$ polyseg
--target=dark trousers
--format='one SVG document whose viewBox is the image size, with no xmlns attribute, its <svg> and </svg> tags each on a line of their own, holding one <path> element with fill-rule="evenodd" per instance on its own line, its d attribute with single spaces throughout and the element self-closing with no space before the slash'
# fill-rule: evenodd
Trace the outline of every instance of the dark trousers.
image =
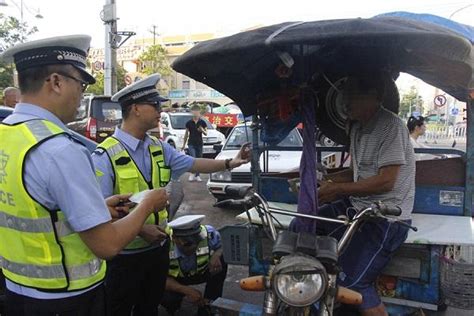
<svg viewBox="0 0 474 316">
<path fill-rule="evenodd" d="M 189 155 L 195 158 L 202 158 L 203 154 L 203 145 L 194 145 L 188 144 L 188 149 Z M 198 171 L 195 175 L 198 176 L 200 175 Z"/>
<path fill-rule="evenodd" d="M 391 223 L 385 220 L 376 220 L 364 222 L 355 233 L 350 242 L 339 256 L 339 264 L 343 271 L 339 275 L 338 283 L 343 286 L 350 288 L 362 294 L 363 298 L 363 303 L 358 307 L 363 310 L 373 308 L 379 305 L 381 301 L 375 287 L 375 281 L 382 271 L 392 258 L 393 254 L 403 243 L 407 237 L 408 232 L 408 228 L 397 223 Z M 348 208 L 353 207 L 348 199 L 344 199 L 322 206 L 319 210 L 318 216 L 334 218 L 340 215 L 346 215 Z M 346 228 L 344 225 L 320 221 L 317 225 L 317 231 L 319 235 L 330 235 L 340 240 Z M 349 216 L 353 217 L 355 211 L 349 211 Z"/>
<path fill-rule="evenodd" d="M 132 312 L 134 316 L 158 315 L 158 307 L 164 291 L 169 267 L 169 242 L 165 246 L 161 247 L 137 254 L 119 255 L 108 262 L 108 266 L 106 280 L 106 292 L 108 312 L 109 316 L 130 316 Z"/>
<path fill-rule="evenodd" d="M 212 301 L 222 296 L 224 283 L 226 278 L 227 272 L 227 265 L 221 256 L 222 267 L 222 271 L 216 274 L 212 275 L 207 270 L 205 274 L 197 276 L 185 278 L 177 278 L 176 281 L 183 285 L 196 285 L 206 283 L 204 295 L 204 299 L 205 298 Z M 184 295 L 176 292 L 166 291 L 163 297 L 161 304 L 167 311 L 172 313 L 176 312 L 180 308 Z"/>
<path fill-rule="evenodd" d="M 97 316 L 106 316 L 105 291 L 104 285 L 99 285 L 99 286 L 83 294 L 63 299 L 36 299 L 20 295 L 7 290 L 6 293 L 6 306 L 5 311 L 7 316 Z"/>
</svg>

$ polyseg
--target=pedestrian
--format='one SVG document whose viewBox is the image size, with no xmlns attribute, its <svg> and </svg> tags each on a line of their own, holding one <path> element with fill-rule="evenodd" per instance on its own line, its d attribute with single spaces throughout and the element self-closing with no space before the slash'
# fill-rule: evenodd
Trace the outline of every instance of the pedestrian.
<svg viewBox="0 0 474 316">
<path fill-rule="evenodd" d="M 425 135 L 426 131 L 426 127 L 425 118 L 422 116 L 409 116 L 407 123 L 407 127 L 409 131 L 410 135 L 410 141 L 414 149 L 415 148 L 431 148 L 420 141 L 419 142 L 419 137 Z M 443 158 L 447 157 L 444 155 L 435 155 L 423 153 L 416 153 L 415 157 L 417 161 L 424 160 L 429 160 Z"/>
<path fill-rule="evenodd" d="M 186 172 L 215 172 L 235 168 L 249 161 L 251 155 L 246 146 L 232 159 L 221 160 L 194 158 L 186 155 L 147 133 L 160 120 L 161 102 L 166 100 L 159 95 L 156 86 L 160 79 L 160 74 L 154 74 L 123 89 L 113 96 L 111 100 L 121 103 L 123 120 L 121 126 L 115 130 L 113 135 L 100 144 L 92 156 L 104 197 L 131 192 L 135 193 L 149 189 L 165 187 L 172 179 L 177 179 Z M 169 263 L 169 239 L 165 231 L 168 219 L 167 209 L 164 207 L 148 218 L 138 237 L 131 243 L 116 257 L 109 261 L 106 279 L 106 291 L 110 315 L 129 315 L 133 311 L 133 315 L 156 315 L 165 287 Z"/>
<path fill-rule="evenodd" d="M 197 158 L 202 158 L 203 152 L 203 142 L 202 135 L 207 136 L 207 125 L 205 121 L 201 119 L 201 113 L 199 105 L 193 105 L 191 108 L 192 117 L 186 124 L 186 130 L 185 132 L 182 150 L 184 151 L 187 143 L 188 145 L 188 151 L 190 156 Z M 188 181 L 193 181 L 202 182 L 199 171 L 194 174 L 190 174 Z"/>
<path fill-rule="evenodd" d="M 116 217 L 119 211 L 126 213 L 128 208 L 119 204 L 128 199 L 129 195 L 112 196 L 104 201 L 94 173 L 94 169 L 88 150 L 74 138 L 65 125 L 74 119 L 85 88 L 96 81 L 85 69 L 87 53 L 91 38 L 85 35 L 77 35 L 51 38 L 19 44 L 5 51 L 0 57 L 6 62 L 15 62 L 23 102 L 17 105 L 13 113 L 0 124 L 0 136 L 2 140 L 0 147 L 0 210 L 0 255 L 4 274 L 6 278 L 6 315 L 18 316 L 43 315 L 105 315 L 104 281 L 107 266 L 103 259 L 113 257 L 136 236 L 149 214 L 155 209 L 160 209 L 167 203 L 166 190 L 155 190 L 148 194 L 128 217 L 111 222 L 111 214 Z"/>
<path fill-rule="evenodd" d="M 14 87 L 8 87 L 3 90 L 3 98 L 4 106 L 14 108 L 19 101 L 20 97 L 20 90 Z"/>
<path fill-rule="evenodd" d="M 209 303 L 222 296 L 223 287 L 227 272 L 227 265 L 224 260 L 220 234 L 215 228 L 209 225 L 200 225 L 205 215 L 189 215 L 181 217 L 169 223 L 171 232 L 170 263 L 169 275 L 166 284 L 166 291 L 162 303 L 169 314 L 173 315 L 180 307 L 184 297 L 188 298 L 194 305 L 198 306 L 198 310 L 197 315 L 202 316 L 211 315 L 209 308 Z M 189 285 L 205 284 L 204 295 L 198 290 Z"/>
</svg>

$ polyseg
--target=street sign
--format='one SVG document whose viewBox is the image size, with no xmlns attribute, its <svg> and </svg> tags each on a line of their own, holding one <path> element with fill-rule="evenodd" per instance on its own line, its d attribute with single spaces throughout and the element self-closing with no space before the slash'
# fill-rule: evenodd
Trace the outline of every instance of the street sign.
<svg viewBox="0 0 474 316">
<path fill-rule="evenodd" d="M 132 82 L 132 77 L 130 75 L 126 75 L 125 77 L 125 81 L 126 85 L 130 85 Z"/>
<path fill-rule="evenodd" d="M 459 114 L 459 109 L 457 108 L 452 108 L 451 111 L 451 115 L 455 116 Z"/>
<path fill-rule="evenodd" d="M 441 107 L 445 105 L 447 101 L 446 97 L 443 95 L 436 95 L 434 99 L 434 103 L 437 107 Z"/>
<path fill-rule="evenodd" d="M 96 61 L 93 63 L 93 67 L 95 71 L 99 71 L 103 69 L 103 63 L 100 61 Z"/>
</svg>

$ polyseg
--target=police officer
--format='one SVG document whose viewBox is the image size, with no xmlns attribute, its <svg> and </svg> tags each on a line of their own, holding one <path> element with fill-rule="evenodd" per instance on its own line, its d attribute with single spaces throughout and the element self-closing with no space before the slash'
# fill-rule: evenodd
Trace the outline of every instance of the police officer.
<svg viewBox="0 0 474 316">
<path fill-rule="evenodd" d="M 0 126 L 0 250 L 3 271 L 6 278 L 6 315 L 105 315 L 104 282 L 106 264 L 102 259 L 114 256 L 137 235 L 147 217 L 153 210 L 162 208 L 167 202 L 166 192 L 157 189 L 148 194 L 132 214 L 122 219 L 111 223 L 111 213 L 116 216 L 119 203 L 129 196 L 115 196 L 104 202 L 94 172 L 94 168 L 87 149 L 75 139 L 64 124 L 74 119 L 82 94 L 87 86 L 96 80 L 85 70 L 86 57 L 90 42 L 90 36 L 78 35 L 46 39 L 20 44 L 4 52 L 1 56 L 5 62 L 14 62 L 17 68 L 19 85 L 22 95 L 22 102 L 17 105 L 13 113 Z"/>
<path fill-rule="evenodd" d="M 160 79 L 160 74 L 154 74 L 123 89 L 112 97 L 112 101 L 118 101 L 122 107 L 123 122 L 113 135 L 100 144 L 92 156 L 104 197 L 131 192 L 135 193 L 147 189 L 165 187 L 173 176 L 175 180 L 184 173 L 189 171 L 209 173 L 234 168 L 248 162 L 250 157 L 249 153 L 244 147 L 235 158 L 226 160 L 196 159 L 178 152 L 168 144 L 148 135 L 147 131 L 156 127 L 160 119 L 161 103 L 164 99 L 159 95 L 156 86 Z M 111 315 L 130 315 L 133 309 L 134 315 L 157 315 L 158 306 L 165 288 L 169 261 L 169 239 L 165 232 L 168 216 L 167 212 L 164 208 L 148 218 L 139 236 L 122 251 L 119 255 L 109 262 L 106 281 L 108 306 Z"/>
<path fill-rule="evenodd" d="M 169 275 L 166 284 L 166 291 L 161 304 L 167 309 L 168 313 L 172 315 L 179 309 L 183 298 L 186 297 L 193 303 L 199 306 L 197 315 L 210 315 L 208 303 L 222 296 L 223 286 L 227 272 L 227 266 L 223 259 L 220 235 L 218 231 L 213 227 L 208 225 L 200 225 L 204 215 L 190 215 L 183 216 L 169 223 L 171 231 L 172 239 L 170 250 L 170 264 Z M 206 283 L 205 291 L 203 296 L 200 291 L 189 286 Z"/>
</svg>

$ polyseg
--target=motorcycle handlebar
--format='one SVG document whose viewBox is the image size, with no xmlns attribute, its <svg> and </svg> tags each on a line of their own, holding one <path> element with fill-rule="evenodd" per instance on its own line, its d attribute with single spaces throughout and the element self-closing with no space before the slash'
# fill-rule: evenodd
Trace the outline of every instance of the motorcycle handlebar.
<svg viewBox="0 0 474 316">
<path fill-rule="evenodd" d="M 395 216 L 400 216 L 402 212 L 401 208 L 397 206 L 390 206 L 390 207 L 382 203 L 377 203 L 377 206 L 379 210 L 382 215 Z"/>
</svg>

